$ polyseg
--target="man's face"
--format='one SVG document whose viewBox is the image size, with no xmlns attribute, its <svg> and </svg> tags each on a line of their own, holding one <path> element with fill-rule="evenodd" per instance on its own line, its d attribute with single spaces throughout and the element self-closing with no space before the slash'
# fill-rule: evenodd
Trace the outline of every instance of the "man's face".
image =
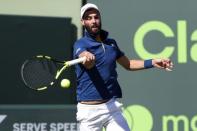
<svg viewBox="0 0 197 131">
<path fill-rule="evenodd" d="M 94 35 L 96 35 L 100 32 L 101 28 L 101 21 L 100 14 L 97 10 L 93 9 L 90 9 L 86 11 L 82 20 L 82 24 L 86 29 L 88 32 Z"/>
</svg>

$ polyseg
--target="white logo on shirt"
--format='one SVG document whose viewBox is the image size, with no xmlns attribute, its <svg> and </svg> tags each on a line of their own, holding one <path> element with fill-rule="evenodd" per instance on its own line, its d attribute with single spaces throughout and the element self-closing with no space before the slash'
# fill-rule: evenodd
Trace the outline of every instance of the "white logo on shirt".
<svg viewBox="0 0 197 131">
<path fill-rule="evenodd" d="M 76 54 L 82 49 L 80 48 L 79 47 L 76 51 Z"/>
</svg>

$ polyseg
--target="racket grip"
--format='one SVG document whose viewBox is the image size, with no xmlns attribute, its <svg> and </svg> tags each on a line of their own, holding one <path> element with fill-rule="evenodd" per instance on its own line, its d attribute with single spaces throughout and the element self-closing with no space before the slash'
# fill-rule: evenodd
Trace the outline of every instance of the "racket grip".
<svg viewBox="0 0 197 131">
<path fill-rule="evenodd" d="M 69 66 L 76 65 L 74 64 L 82 63 L 86 58 L 87 57 L 83 57 L 76 59 L 66 62 L 68 65 Z"/>
</svg>

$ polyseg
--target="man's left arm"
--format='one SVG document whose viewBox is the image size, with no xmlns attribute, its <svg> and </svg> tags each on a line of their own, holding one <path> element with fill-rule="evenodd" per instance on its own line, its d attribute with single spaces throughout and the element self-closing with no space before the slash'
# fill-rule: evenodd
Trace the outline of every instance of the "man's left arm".
<svg viewBox="0 0 197 131">
<path fill-rule="evenodd" d="M 138 70 L 146 69 L 150 68 L 155 67 L 162 69 L 164 69 L 168 71 L 172 71 L 173 65 L 173 64 L 170 59 L 156 59 L 140 60 L 130 60 L 125 56 L 121 56 L 121 57 L 117 59 L 117 62 L 125 68 L 125 69 L 133 71 Z"/>
</svg>

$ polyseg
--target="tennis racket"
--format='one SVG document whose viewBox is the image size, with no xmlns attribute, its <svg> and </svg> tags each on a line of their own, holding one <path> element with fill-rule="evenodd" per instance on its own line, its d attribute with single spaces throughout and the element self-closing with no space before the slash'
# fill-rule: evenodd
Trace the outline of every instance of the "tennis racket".
<svg viewBox="0 0 197 131">
<path fill-rule="evenodd" d="M 53 85 L 59 77 L 64 70 L 65 70 L 69 67 L 76 64 L 81 63 L 85 60 L 85 57 L 80 58 L 68 61 L 61 61 L 54 59 L 48 56 L 40 55 L 38 56 L 36 56 L 25 61 L 22 65 L 21 69 L 21 73 L 22 79 L 26 86 L 32 89 L 39 91 L 44 90 Z"/>
</svg>

